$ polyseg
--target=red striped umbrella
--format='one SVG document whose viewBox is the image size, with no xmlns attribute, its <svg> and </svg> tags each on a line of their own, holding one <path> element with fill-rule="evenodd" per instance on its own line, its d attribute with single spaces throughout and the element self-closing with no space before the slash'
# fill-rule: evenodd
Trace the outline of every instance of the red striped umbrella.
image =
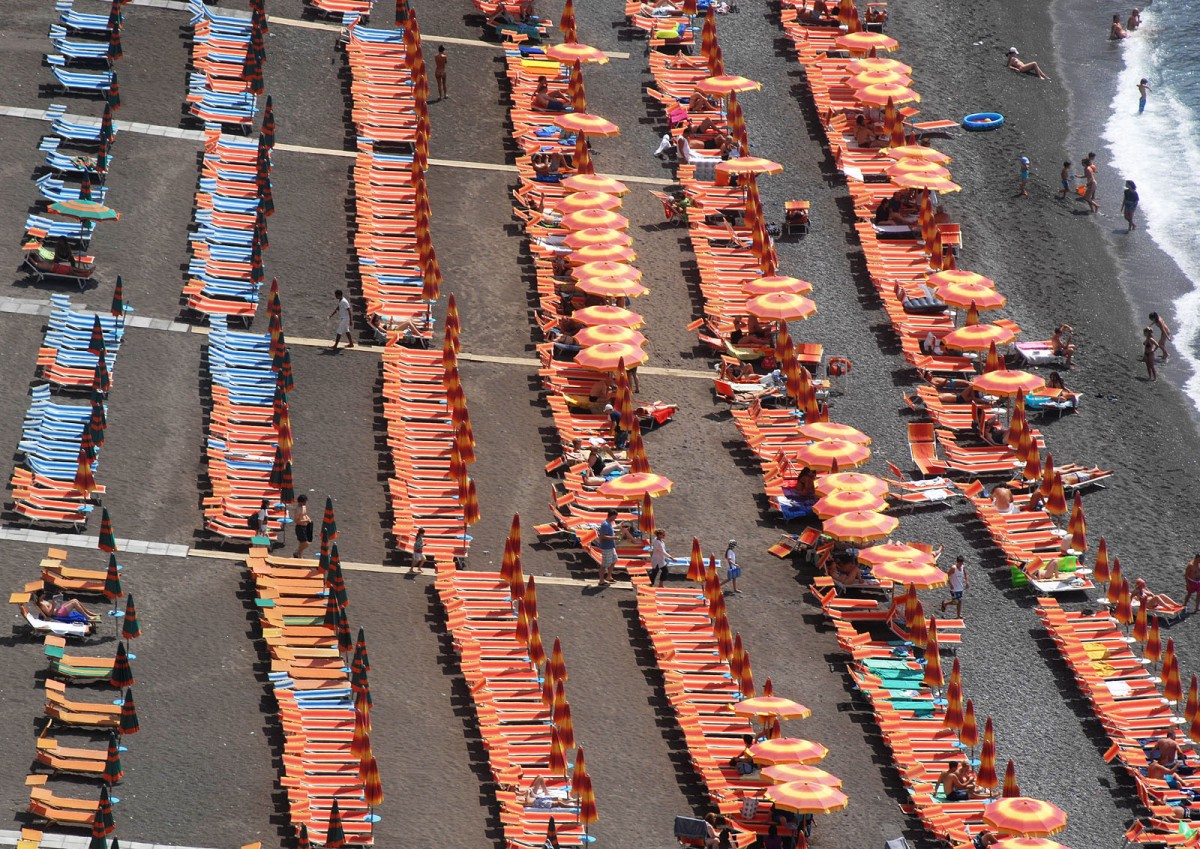
<svg viewBox="0 0 1200 849">
<path fill-rule="evenodd" d="M 926 642 L 924 654 L 925 668 L 922 681 L 923 685 L 935 690 L 939 689 L 944 685 L 945 681 L 941 660 L 937 632 L 936 619 L 931 617 L 928 621 Z"/>
<path fill-rule="evenodd" d="M 980 759 L 980 764 L 976 778 L 976 785 L 991 791 L 996 789 L 1000 783 L 996 768 L 996 757 L 995 738 L 992 718 L 989 716 L 986 720 Z"/>
<path fill-rule="evenodd" d="M 1093 580 L 1107 584 L 1110 578 L 1110 567 L 1109 554 L 1106 539 L 1102 536 L 1099 540 L 1093 566 Z"/>
<path fill-rule="evenodd" d="M 1150 618 L 1148 637 L 1143 651 L 1144 657 L 1154 663 L 1158 662 L 1162 656 L 1162 647 L 1160 631 L 1160 619 L 1156 616 Z"/>
<path fill-rule="evenodd" d="M 1021 794 L 1017 782 L 1015 770 L 1015 764 L 1013 760 L 1009 758 L 1005 771 L 1002 788 L 1002 796 L 1008 798 L 1019 797 Z M 1011 841 L 1001 841 L 1001 843 L 1007 843 Z M 1017 847 L 1012 848 L 1017 849 Z"/>
<path fill-rule="evenodd" d="M 956 656 L 953 662 L 945 697 L 947 704 L 943 720 L 944 727 L 958 735 L 962 727 L 964 718 L 963 693 L 961 679 L 961 672 L 959 660 Z"/>
<path fill-rule="evenodd" d="M 879 539 L 885 538 L 895 531 L 899 523 L 895 517 L 869 511 L 855 511 L 834 516 L 822 523 L 822 533 L 842 541 L 863 543 Z"/>
<path fill-rule="evenodd" d="M 959 733 L 959 739 L 962 745 L 972 750 L 979 744 L 979 733 L 975 709 L 972 700 L 967 699 L 964 710 L 964 716 L 962 726 Z"/>
<path fill-rule="evenodd" d="M 692 543 L 691 553 L 689 563 L 689 567 L 685 578 L 690 581 L 704 581 L 704 567 L 703 556 L 699 540 L 694 537 Z"/>
</svg>

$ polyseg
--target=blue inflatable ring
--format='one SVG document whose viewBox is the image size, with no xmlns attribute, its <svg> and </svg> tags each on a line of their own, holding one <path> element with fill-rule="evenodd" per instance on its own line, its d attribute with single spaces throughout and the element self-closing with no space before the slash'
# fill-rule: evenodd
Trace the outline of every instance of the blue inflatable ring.
<svg viewBox="0 0 1200 849">
<path fill-rule="evenodd" d="M 988 112 L 981 112 L 968 115 L 962 120 L 962 126 L 969 131 L 984 131 L 997 129 L 1003 125 L 1004 121 L 1004 116 L 998 113 Z"/>
</svg>

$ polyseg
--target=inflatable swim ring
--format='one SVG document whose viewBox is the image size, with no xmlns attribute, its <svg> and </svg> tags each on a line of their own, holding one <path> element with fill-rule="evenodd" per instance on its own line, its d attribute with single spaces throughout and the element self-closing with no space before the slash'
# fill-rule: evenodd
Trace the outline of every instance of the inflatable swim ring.
<svg viewBox="0 0 1200 849">
<path fill-rule="evenodd" d="M 978 131 L 993 130 L 1002 126 L 1004 122 L 1004 116 L 998 113 L 986 112 L 981 112 L 968 115 L 962 120 L 962 126 L 969 131 Z"/>
</svg>

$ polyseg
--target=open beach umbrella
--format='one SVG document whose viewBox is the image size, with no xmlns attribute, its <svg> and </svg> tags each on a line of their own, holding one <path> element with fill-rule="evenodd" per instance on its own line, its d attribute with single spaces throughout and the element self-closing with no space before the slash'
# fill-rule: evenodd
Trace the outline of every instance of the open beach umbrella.
<svg viewBox="0 0 1200 849">
<path fill-rule="evenodd" d="M 605 343 L 587 347 L 578 352 L 575 357 L 575 363 L 581 367 L 601 371 L 614 371 L 623 363 L 627 366 L 636 366 L 644 362 L 649 356 L 641 349 L 627 344 L 611 343 Z"/>
<path fill-rule="evenodd" d="M 975 709 L 971 699 L 967 699 L 964 708 L 962 724 L 959 731 L 959 740 L 962 745 L 972 750 L 979 744 L 979 733 Z"/>
<path fill-rule="evenodd" d="M 564 214 L 560 224 L 565 230 L 572 231 L 598 227 L 602 227 L 620 230 L 628 230 L 630 226 L 629 219 L 613 211 L 592 207 Z M 594 193 L 598 194 L 604 194 L 608 197 L 616 197 L 605 193 Z"/>
<path fill-rule="evenodd" d="M 972 386 L 978 391 L 988 394 L 1003 396 L 1011 396 L 1028 393 L 1045 385 L 1044 379 L 1038 376 L 1025 371 L 1005 369 L 977 376 L 972 380 Z"/>
<path fill-rule="evenodd" d="M 730 175 L 735 174 L 739 175 L 774 174 L 782 173 L 783 167 L 780 163 L 760 157 L 746 156 L 741 156 L 719 162 L 716 167 L 716 173 Z"/>
<path fill-rule="evenodd" d="M 114 209 L 96 201 L 79 199 L 54 202 L 48 207 L 51 212 L 67 217 L 82 220 L 100 221 L 109 220 L 117 220 L 121 219 L 121 213 Z"/>
<path fill-rule="evenodd" d="M 576 133 L 587 136 L 620 136 L 621 128 L 608 119 L 586 112 L 562 112 L 554 116 L 554 125 L 563 129 L 570 133 Z M 609 206 L 604 209 L 615 209 L 616 207 Z M 582 209 L 587 207 L 578 207 Z"/>
<path fill-rule="evenodd" d="M 114 687 L 121 689 L 131 687 L 135 682 L 124 643 L 122 640 L 117 647 L 113 668 L 109 682 Z"/>
<path fill-rule="evenodd" d="M 871 438 L 861 431 L 848 425 L 832 422 L 814 422 L 799 425 L 796 430 L 806 438 L 816 441 L 834 439 L 861 445 L 870 445 Z"/>
<path fill-rule="evenodd" d="M 949 179 L 935 176 L 912 174 L 904 174 L 891 179 L 892 184 L 898 188 L 936 191 L 942 194 L 947 194 L 961 191 L 961 186 Z"/>
<path fill-rule="evenodd" d="M 1006 303 L 1006 298 L 994 289 L 980 284 L 972 283 L 949 283 L 940 285 L 937 290 L 938 296 L 944 301 L 952 306 L 966 308 L 974 304 L 976 309 L 983 311 L 1002 308 Z"/>
<path fill-rule="evenodd" d="M 813 513 L 823 520 L 827 520 L 841 514 L 858 511 L 881 511 L 887 509 L 887 502 L 881 498 L 866 492 L 836 491 L 819 499 L 813 506 Z"/>
<path fill-rule="evenodd" d="M 886 579 L 905 586 L 913 585 L 921 589 L 930 589 L 945 586 L 947 582 L 947 575 L 929 560 L 889 560 L 872 567 L 872 572 L 877 578 Z"/>
<path fill-rule="evenodd" d="M 577 173 L 562 180 L 560 184 L 569 192 L 582 192 L 587 191 L 622 196 L 628 194 L 629 190 L 625 184 L 611 177 L 603 175 Z"/>
<path fill-rule="evenodd" d="M 637 253 L 630 247 L 613 243 L 585 245 L 570 252 L 567 256 L 569 264 L 575 266 L 580 266 L 592 263 L 631 263 L 637 259 Z M 618 272 L 618 279 L 623 279 L 624 272 Z"/>
<path fill-rule="evenodd" d="M 992 718 L 990 716 L 986 719 L 980 758 L 980 764 L 977 771 L 976 784 L 986 790 L 993 791 L 999 786 L 1000 782 L 996 767 L 996 757 L 995 738 Z"/>
<path fill-rule="evenodd" d="M 847 63 L 845 67 L 847 74 L 857 74 L 874 71 L 888 71 L 911 76 L 912 67 L 893 59 L 882 57 L 868 56 L 855 59 Z"/>
<path fill-rule="evenodd" d="M 622 199 L 616 195 L 593 191 L 571 192 L 555 202 L 551 210 L 565 216 L 588 212 L 608 212 L 618 209 L 622 206 Z M 611 226 L 607 224 L 590 224 L 587 226 Z"/>
<path fill-rule="evenodd" d="M 895 531 L 899 523 L 897 518 L 872 511 L 857 511 L 837 515 L 822 523 L 822 532 L 830 537 L 846 542 L 864 543 L 879 539 L 885 538 Z"/>
<path fill-rule="evenodd" d="M 851 88 L 860 89 L 872 85 L 889 85 L 910 86 L 913 81 L 910 76 L 894 71 L 864 71 L 849 77 L 846 81 Z M 904 144 L 898 147 L 905 147 Z"/>
<path fill-rule="evenodd" d="M 797 738 L 788 738 L 784 737 L 757 742 L 747 752 L 756 763 L 772 765 L 789 763 L 814 764 L 823 760 L 828 754 L 828 749 L 819 743 Z"/>
<path fill-rule="evenodd" d="M 932 563 L 933 559 L 929 553 L 910 545 L 899 543 L 885 543 L 862 549 L 859 553 L 858 558 L 861 562 L 874 566 L 890 561 L 900 561 L 921 560 Z"/>
<path fill-rule="evenodd" d="M 1063 830 L 1067 823 L 1067 814 L 1055 805 L 1044 801 L 1026 797 L 1005 797 L 989 804 L 984 810 L 983 818 L 986 825 L 999 833 L 1036 837 L 1049 836 Z"/>
<path fill-rule="evenodd" d="M 945 695 L 946 703 L 946 708 L 943 718 L 943 727 L 956 734 L 960 732 L 964 718 L 963 693 L 961 679 L 961 671 L 959 658 L 954 657 Z"/>
<path fill-rule="evenodd" d="M 548 58 L 563 64 L 570 65 L 577 63 L 591 63 L 604 64 L 609 61 L 607 54 L 598 48 L 576 42 L 569 42 L 561 44 L 551 45 L 544 49 L 544 55 Z"/>
<path fill-rule="evenodd" d="M 781 321 L 794 321 L 808 318 L 816 312 L 816 304 L 810 299 L 798 294 L 778 292 L 777 293 L 757 296 L 747 301 L 746 306 L 747 312 L 756 317 L 762 319 Z"/>
<path fill-rule="evenodd" d="M 816 490 L 819 495 L 826 496 L 838 491 L 853 492 L 865 492 L 881 497 L 887 494 L 889 488 L 887 482 L 877 477 L 871 475 L 853 472 L 840 472 L 817 476 Z"/>
<path fill-rule="evenodd" d="M 121 635 L 124 640 L 131 640 L 141 636 L 141 631 L 133 593 L 128 593 L 122 622 Z"/>
<path fill-rule="evenodd" d="M 995 290 L 995 281 L 975 272 L 961 269 L 952 269 L 936 272 L 928 276 L 926 283 L 931 286 L 939 289 L 944 286 L 969 286 L 978 288 L 967 291 L 980 292 L 983 288 Z"/>
<path fill-rule="evenodd" d="M 735 93 L 742 93 L 761 90 L 763 84 L 742 76 L 725 74 L 718 76 L 712 76 L 702 79 L 695 84 L 695 89 L 704 93 L 720 96 L 725 96 Z"/>
<path fill-rule="evenodd" d="M 617 325 L 597 325 L 589 327 L 585 327 L 574 334 L 577 341 L 580 345 L 586 347 L 601 344 L 623 344 L 640 347 L 649 341 L 639 332 L 630 328 Z"/>
<path fill-rule="evenodd" d="M 810 765 L 794 763 L 786 763 L 765 767 L 761 771 L 761 776 L 779 784 L 796 781 L 830 786 L 836 788 L 841 788 L 843 783 L 841 779 L 818 767 Z"/>
<path fill-rule="evenodd" d="M 840 439 L 826 439 L 801 445 L 792 453 L 792 459 L 796 462 L 813 469 L 825 471 L 831 471 L 835 463 L 838 468 L 852 468 L 866 462 L 870 456 L 870 449 L 861 444 Z"/>
<path fill-rule="evenodd" d="M 776 808 L 807 815 L 829 813 L 844 809 L 848 804 L 848 797 L 837 788 L 827 784 L 793 781 L 767 787 L 763 794 Z"/>
<path fill-rule="evenodd" d="M 813 292 L 813 287 L 811 283 L 794 277 L 775 275 L 768 277 L 758 277 L 748 282 L 743 286 L 742 291 L 751 296 L 774 294 L 778 293 L 803 295 Z"/>
<path fill-rule="evenodd" d="M 608 259 L 588 259 L 587 261 L 576 263 L 571 270 L 571 277 L 579 282 L 594 278 L 609 281 L 627 280 L 636 283 L 642 279 L 642 272 L 638 269 L 625 263 Z M 569 257 L 577 253 L 575 250 Z"/>
<path fill-rule="evenodd" d="M 627 248 L 633 244 L 633 239 L 627 232 L 606 228 L 590 228 L 570 233 L 563 241 L 564 246 L 575 251 L 591 246 L 615 246 Z"/>
<path fill-rule="evenodd" d="M 835 44 L 838 49 L 846 50 L 854 54 L 864 54 L 873 50 L 892 51 L 899 47 L 899 42 L 892 38 L 881 33 L 861 31 L 840 36 L 835 39 Z"/>
<path fill-rule="evenodd" d="M 915 159 L 942 165 L 951 161 L 951 157 L 946 154 L 931 147 L 926 147 L 922 145 L 906 145 L 897 146 L 881 149 L 880 153 L 889 158 L 897 160 Z M 923 208 L 930 208 L 923 198 Z M 862 79 L 860 74 L 856 79 Z"/>
<path fill-rule="evenodd" d="M 810 709 L 790 699 L 780 697 L 763 695 L 757 697 L 745 699 L 732 705 L 731 709 L 735 714 L 743 716 L 758 716 L 773 715 L 783 719 L 804 719 L 813 715 Z"/>
<path fill-rule="evenodd" d="M 882 83 L 877 83 L 854 90 L 853 95 L 856 100 L 864 105 L 880 107 L 890 102 L 896 105 L 920 101 L 920 94 L 906 85 Z"/>
<path fill-rule="evenodd" d="M 1000 344 L 1004 344 L 1012 340 L 1015 335 L 1011 329 L 993 324 L 978 324 L 958 328 L 946 334 L 942 339 L 943 344 L 948 348 L 971 351 L 984 351 Z"/>
<path fill-rule="evenodd" d="M 1173 638 L 1169 638 L 1164 652 L 1161 677 L 1163 684 L 1163 693 L 1168 702 L 1177 703 L 1181 701 L 1183 696 L 1178 661 L 1173 642 Z"/>
<path fill-rule="evenodd" d="M 621 498 L 625 500 L 639 499 L 648 494 L 654 497 L 669 493 L 673 485 L 671 480 L 655 473 L 641 474 L 630 473 L 607 481 L 596 490 L 602 495 Z"/>
<path fill-rule="evenodd" d="M 885 167 L 885 174 L 890 178 L 912 175 L 916 175 L 946 179 L 950 177 L 950 171 L 935 162 L 926 159 L 908 158 L 902 158 Z"/>
</svg>

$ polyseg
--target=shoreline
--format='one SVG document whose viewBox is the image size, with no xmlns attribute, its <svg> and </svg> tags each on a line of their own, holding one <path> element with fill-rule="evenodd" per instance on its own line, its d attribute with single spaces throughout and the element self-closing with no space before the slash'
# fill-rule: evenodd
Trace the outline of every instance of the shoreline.
<svg viewBox="0 0 1200 849">
<path fill-rule="evenodd" d="M 1144 326 L 1149 312 L 1166 310 L 1175 342 L 1182 337 L 1176 332 L 1182 324 L 1176 311 L 1180 299 L 1199 290 L 1174 259 L 1158 244 L 1144 215 L 1135 234 L 1128 234 L 1119 213 L 1121 188 L 1126 178 L 1114 170 L 1112 144 L 1107 137 L 1116 105 L 1122 103 L 1118 87 L 1126 66 L 1125 51 L 1127 44 L 1107 40 L 1104 16 L 1085 0 L 1053 0 L 1050 9 L 1055 62 L 1063 79 L 1068 105 L 1067 146 L 1073 165 L 1089 150 L 1097 151 L 1101 180 L 1099 193 L 1103 215 L 1093 221 L 1106 252 L 1118 271 L 1117 280 L 1128 301 L 1135 342 L 1137 329 Z M 1200 432 L 1200 399 L 1188 395 L 1188 384 L 1200 377 L 1194 350 L 1186 352 L 1176 345 L 1175 365 L 1160 371 L 1160 377 L 1181 395 L 1193 426 Z M 1126 99 L 1131 106 L 1136 98 L 1131 94 Z"/>
</svg>

